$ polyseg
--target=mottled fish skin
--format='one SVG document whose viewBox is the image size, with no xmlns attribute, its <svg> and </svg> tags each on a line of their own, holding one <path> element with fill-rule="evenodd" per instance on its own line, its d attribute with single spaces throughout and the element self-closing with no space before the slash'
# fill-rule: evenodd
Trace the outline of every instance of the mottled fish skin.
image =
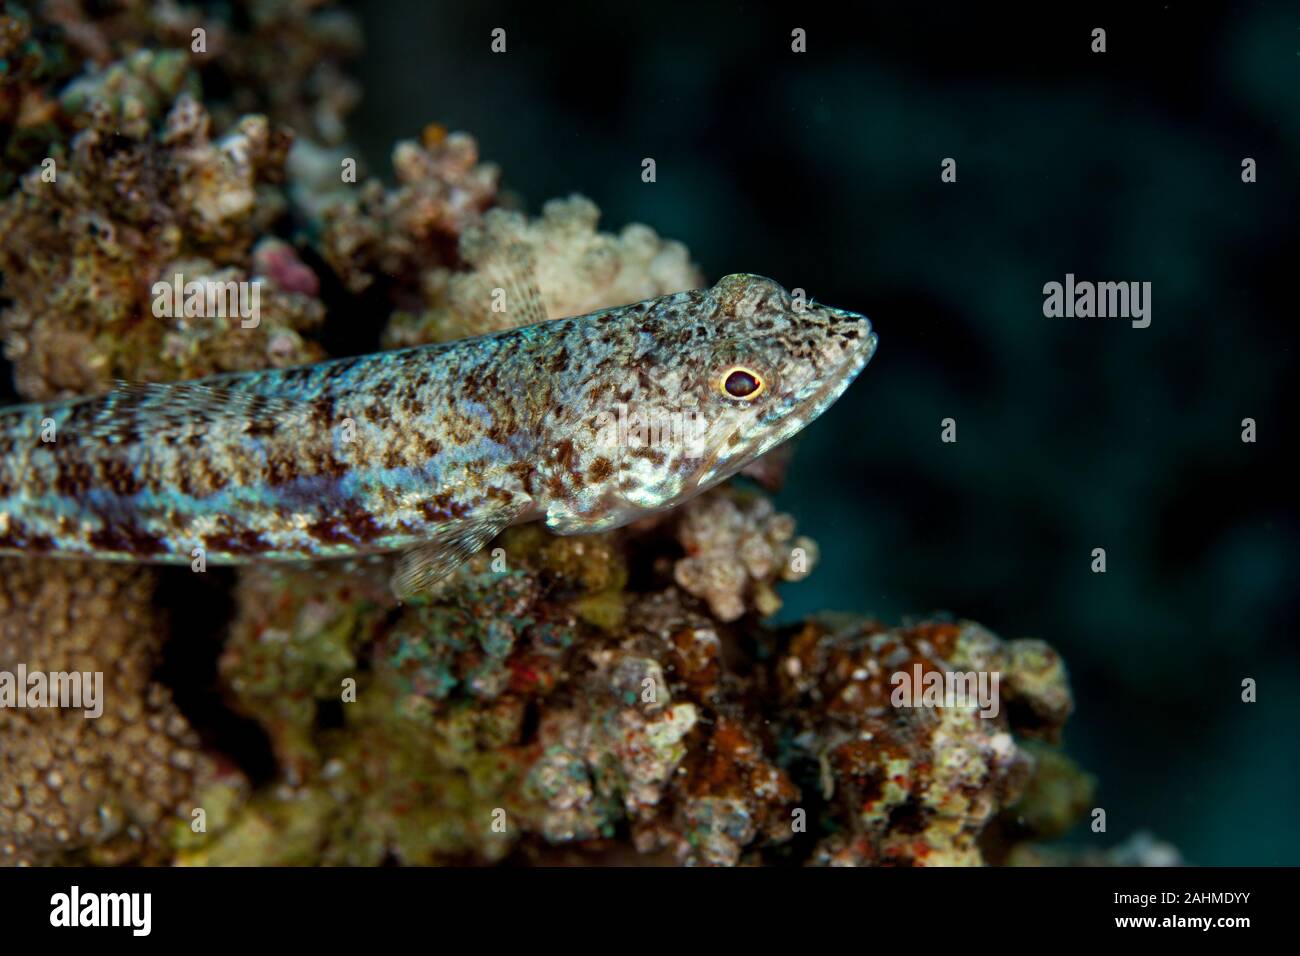
<svg viewBox="0 0 1300 956">
<path fill-rule="evenodd" d="M 874 353 L 876 337 L 864 316 L 811 303 L 799 307 L 775 281 L 735 274 L 703 289 L 461 341 L 331 361 L 305 367 L 234 374 L 169 385 L 126 386 L 96 397 L 0 408 L 0 552 L 188 564 L 199 547 L 209 563 L 311 559 L 413 549 L 438 565 L 425 578 L 437 577 L 509 524 L 538 519 L 563 535 L 604 530 L 678 504 L 729 476 L 807 425 L 840 395 Z M 690 421 L 690 443 L 679 433 L 637 433 L 636 421 Z M 761 386 L 750 398 L 737 398 L 723 386 L 737 368 L 741 387 Z"/>
</svg>

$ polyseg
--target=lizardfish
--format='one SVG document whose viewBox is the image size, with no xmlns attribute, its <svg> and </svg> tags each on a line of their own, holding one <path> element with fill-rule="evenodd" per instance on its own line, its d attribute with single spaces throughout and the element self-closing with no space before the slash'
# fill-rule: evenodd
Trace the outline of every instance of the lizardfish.
<svg viewBox="0 0 1300 956">
<path fill-rule="evenodd" d="M 528 323 L 496 334 L 291 368 L 231 374 L 172 384 L 124 384 L 100 396 L 0 408 L 0 553 L 162 563 L 296 561 L 402 551 L 394 586 L 400 595 L 416 595 L 511 524 L 541 519 L 557 534 L 595 533 L 677 505 L 732 475 L 809 424 L 842 394 L 875 352 L 877 337 L 865 316 L 792 297 L 770 279 L 737 273 L 711 287 L 549 322 L 533 284 L 514 303 Z"/>
</svg>

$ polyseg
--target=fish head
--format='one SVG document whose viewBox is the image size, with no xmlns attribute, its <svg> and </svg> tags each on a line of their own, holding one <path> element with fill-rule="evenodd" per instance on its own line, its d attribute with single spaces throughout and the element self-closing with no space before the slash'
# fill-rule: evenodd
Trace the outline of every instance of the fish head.
<svg viewBox="0 0 1300 956">
<path fill-rule="evenodd" d="M 877 337 L 866 317 L 792 296 L 777 283 L 754 274 L 724 276 L 713 287 L 664 297 L 614 312 L 601 338 L 619 342 L 580 392 L 602 407 L 587 404 L 588 453 L 577 470 L 584 475 L 576 502 L 552 503 L 547 522 L 558 531 L 599 530 L 675 506 L 728 478 L 814 421 L 845 391 L 875 352 Z"/>
<path fill-rule="evenodd" d="M 819 417 L 849 386 L 874 354 L 878 338 L 866 316 L 793 296 L 773 280 L 750 274 L 733 274 L 720 279 L 709 292 L 715 304 L 713 321 L 719 337 L 711 352 L 692 357 L 696 373 L 692 387 L 698 395 L 703 434 L 699 446 L 704 453 L 691 475 L 697 493 L 736 473 L 757 458 L 789 439 Z"/>
</svg>

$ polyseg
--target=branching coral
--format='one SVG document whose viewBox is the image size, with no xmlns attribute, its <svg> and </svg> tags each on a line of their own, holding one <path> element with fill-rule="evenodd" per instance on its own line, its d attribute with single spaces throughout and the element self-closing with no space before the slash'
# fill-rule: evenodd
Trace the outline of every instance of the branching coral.
<svg viewBox="0 0 1300 956">
<path fill-rule="evenodd" d="M 699 286 L 703 281 L 680 242 L 664 241 L 645 225 L 629 225 L 617 236 L 597 231 L 598 209 L 580 195 L 547 203 L 538 219 L 497 207 L 499 171 L 493 164 L 481 163 L 473 137 L 428 126 L 420 142 L 401 142 L 392 154 L 397 188 L 385 189 L 377 179 L 349 189 L 321 154 L 303 155 L 299 161 L 304 173 L 318 179 L 318 188 L 301 198 L 307 217 L 319 221 L 321 254 L 352 292 L 360 292 L 381 281 L 397 312 L 386 327 L 384 345 L 399 347 L 498 331 L 513 324 L 512 312 L 493 310 L 493 290 L 502 284 L 503 257 L 523 249 L 549 316 L 557 319 Z"/>
<path fill-rule="evenodd" d="M 398 186 L 388 190 L 376 179 L 350 189 L 344 187 L 341 171 L 335 168 L 335 201 L 322 204 L 321 253 L 352 292 L 361 292 L 382 276 L 391 279 L 395 297 L 414 294 L 427 273 L 453 264 L 458 237 L 496 201 L 499 172 L 494 165 L 479 163 L 477 143 L 466 134 L 449 134 L 441 126 L 428 126 L 420 143 L 404 141 L 394 149 L 393 164 Z"/>
</svg>

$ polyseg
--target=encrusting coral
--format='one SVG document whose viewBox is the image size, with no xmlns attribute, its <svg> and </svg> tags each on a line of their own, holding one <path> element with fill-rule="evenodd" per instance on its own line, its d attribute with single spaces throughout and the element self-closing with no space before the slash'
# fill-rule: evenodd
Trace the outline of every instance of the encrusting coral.
<svg viewBox="0 0 1300 956">
<path fill-rule="evenodd" d="M 762 623 L 781 606 L 775 587 L 812 572 L 818 550 L 762 492 L 729 484 L 668 513 L 604 535 L 555 538 L 534 524 L 509 529 L 417 605 L 399 605 L 390 594 L 390 559 L 247 568 L 239 573 L 218 670 L 226 707 L 262 729 L 274 760 L 274 777 L 253 787 L 217 743 L 208 751 L 152 673 L 162 642 L 185 640 L 153 606 L 159 576 L 146 568 L 10 559 L 0 562 L 0 669 L 103 671 L 108 687 L 104 715 L 0 709 L 0 863 L 330 864 L 632 861 L 713 865 L 1033 862 L 1025 841 L 1058 836 L 1085 810 L 1091 783 L 1056 746 L 1072 702 L 1061 660 L 1041 641 L 1003 641 L 970 622 L 927 621 L 891 629 L 870 620 L 819 618 L 780 629 Z M 1 332 L 20 396 L 31 400 L 101 391 L 120 378 L 152 382 L 321 359 L 326 321 L 347 323 L 364 294 L 386 348 L 480 334 L 515 320 L 489 307 L 505 261 L 527 259 L 550 317 L 584 313 L 704 284 L 685 247 L 638 225 L 601 233 L 596 206 L 578 195 L 546 204 L 537 218 L 501 206 L 498 169 L 481 161 L 473 138 L 434 126 L 394 151 L 395 186 L 340 175 L 343 118 L 357 91 L 337 70 L 356 41 L 354 26 L 322 4 L 245 2 L 247 34 L 182 5 L 124 2 L 100 18 L 65 0 L 32 17 L 8 2 L 0 19 L 0 108 L 9 122 L 3 163 L 12 187 L 0 203 Z M 999 672 L 1003 707 L 988 717 L 965 705 L 903 709 L 890 703 L 891 674 L 917 666 L 924 672 Z M 261 283 L 259 323 L 157 314 L 155 283 L 190 279 Z M 216 70 L 236 93 L 205 104 L 201 85 Z M 779 483 L 787 451 L 752 470 L 767 484 Z M 190 49 L 193 28 L 206 26 L 207 54 Z"/>
</svg>

